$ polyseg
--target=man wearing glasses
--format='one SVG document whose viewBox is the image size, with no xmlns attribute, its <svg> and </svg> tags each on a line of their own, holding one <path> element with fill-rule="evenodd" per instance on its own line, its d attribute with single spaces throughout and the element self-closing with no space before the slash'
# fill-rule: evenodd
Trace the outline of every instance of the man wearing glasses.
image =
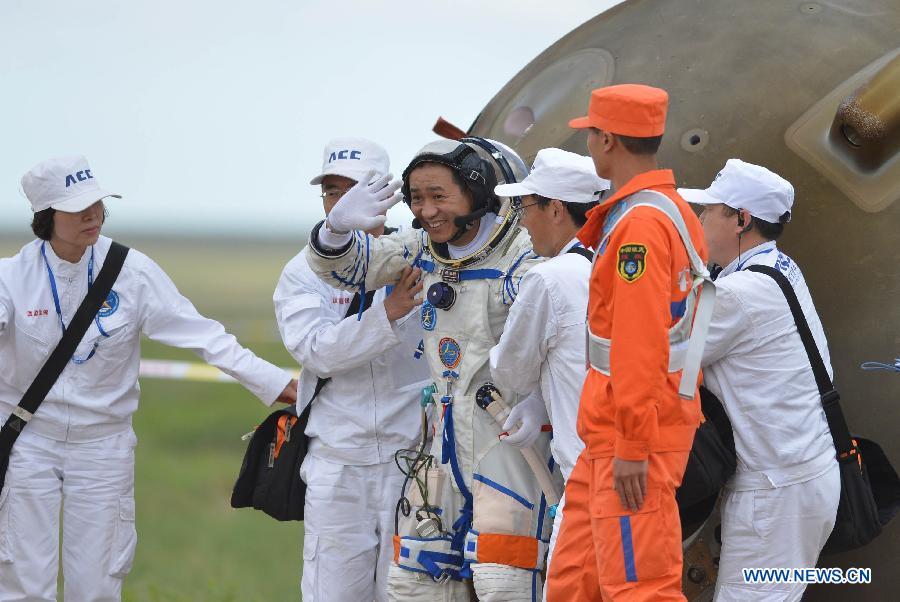
<svg viewBox="0 0 900 602">
<path fill-rule="evenodd" d="M 492 379 L 499 387 L 507 387 L 525 397 L 512 410 L 503 428 L 510 431 L 519 423 L 520 428 L 502 441 L 518 447 L 529 447 L 537 438 L 548 415 L 553 426 L 552 455 L 567 480 L 584 445 L 575 428 L 581 390 L 586 375 L 585 358 L 585 329 L 590 275 L 593 256 L 576 238 L 576 233 L 586 222 L 586 213 L 598 204 L 601 194 L 609 190 L 610 182 L 598 177 L 592 159 L 554 147 L 538 151 L 530 173 L 522 182 L 499 185 L 494 189 L 498 196 L 521 196 L 520 222 L 528 231 L 536 254 L 549 259 L 528 271 L 522 279 L 516 301 L 511 307 L 500 342 L 489 351 Z M 548 567 L 561 521 L 564 501 L 560 502 L 555 512 L 548 557 Z"/>
<path fill-rule="evenodd" d="M 309 452 L 300 470 L 307 485 L 303 558 L 302 599 L 311 602 L 358 600 L 386 600 L 387 571 L 392 558 L 395 504 L 402 487 L 404 475 L 394 463 L 395 451 L 416 447 L 421 429 L 419 404 L 422 388 L 427 385 L 428 369 L 417 348 L 422 337 L 418 319 L 411 318 L 421 284 L 417 284 L 419 270 L 407 269 L 395 286 L 372 291 L 354 305 L 354 294 L 329 286 L 310 270 L 305 247 L 284 269 L 274 294 L 277 323 L 286 348 L 303 367 L 298 392 L 298 414 L 312 402 L 306 434 L 310 437 Z M 358 137 L 331 140 L 324 149 L 322 173 L 310 181 L 319 186 L 326 216 L 346 191 L 372 170 L 380 177 L 389 171 L 387 151 L 373 142 Z M 386 232 L 381 225 L 368 233 L 376 237 Z"/>
</svg>

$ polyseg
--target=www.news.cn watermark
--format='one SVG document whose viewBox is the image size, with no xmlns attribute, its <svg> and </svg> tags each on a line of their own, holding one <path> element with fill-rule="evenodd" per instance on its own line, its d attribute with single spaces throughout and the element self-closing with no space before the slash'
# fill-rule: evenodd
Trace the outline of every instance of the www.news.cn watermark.
<svg viewBox="0 0 900 602">
<path fill-rule="evenodd" d="M 870 584 L 872 580 L 872 572 L 870 568 L 850 568 L 846 569 L 836 568 L 747 568 L 742 570 L 744 582 L 749 584 L 764 583 L 841 584 Z"/>
</svg>

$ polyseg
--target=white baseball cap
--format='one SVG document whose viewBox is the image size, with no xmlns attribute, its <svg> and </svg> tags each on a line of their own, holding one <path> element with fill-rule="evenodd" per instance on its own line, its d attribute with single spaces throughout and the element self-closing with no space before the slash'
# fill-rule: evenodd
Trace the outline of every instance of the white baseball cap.
<svg viewBox="0 0 900 602">
<path fill-rule="evenodd" d="M 362 138 L 338 138 L 328 142 L 324 149 L 322 173 L 311 180 L 310 185 L 319 185 L 327 175 L 334 175 L 346 177 L 359 182 L 370 171 L 374 170 L 377 178 L 389 173 L 389 158 L 386 150 L 379 145 L 369 140 Z"/>
<path fill-rule="evenodd" d="M 535 194 L 548 198 L 573 203 L 589 203 L 599 200 L 598 192 L 610 189 L 610 182 L 597 176 L 594 164 L 591 158 L 556 148 L 545 148 L 537 153 L 532 169 L 528 176 L 518 183 L 502 184 L 495 187 L 495 193 L 499 196 L 508 197 Z"/>
<path fill-rule="evenodd" d="M 707 189 L 678 189 L 678 193 L 688 202 L 697 205 L 724 204 L 736 210 L 745 209 L 753 216 L 770 223 L 785 223 L 789 221 L 794 197 L 794 189 L 788 181 L 766 168 L 736 159 L 729 159 Z"/>
<path fill-rule="evenodd" d="M 50 208 L 69 213 L 80 212 L 100 200 L 110 197 L 121 198 L 121 195 L 111 193 L 102 188 L 94 176 L 85 156 L 67 156 L 48 159 L 32 167 L 21 179 L 21 186 L 32 207 L 33 213 Z"/>
</svg>

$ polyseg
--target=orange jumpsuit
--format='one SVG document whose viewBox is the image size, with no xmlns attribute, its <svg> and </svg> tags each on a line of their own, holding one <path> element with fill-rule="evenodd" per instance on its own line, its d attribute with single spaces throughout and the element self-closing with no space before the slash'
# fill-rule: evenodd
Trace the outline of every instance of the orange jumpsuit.
<svg viewBox="0 0 900 602">
<path fill-rule="evenodd" d="M 656 208 L 636 206 L 615 226 L 592 271 L 588 307 L 588 325 L 594 335 L 611 339 L 610 377 L 594 369 L 589 370 L 582 392 L 577 427 L 586 445 L 566 486 L 566 505 L 557 547 L 548 574 L 548 602 L 604 600 L 685 600 L 681 592 L 682 557 L 681 530 L 675 492 L 681 481 L 696 429 L 701 421 L 699 394 L 691 400 L 680 399 L 677 391 L 681 372 L 668 372 L 669 350 L 668 330 L 683 314 L 691 280 L 687 250 L 670 219 Z M 587 245 L 596 246 L 609 210 L 628 196 L 644 189 L 659 191 L 675 203 L 683 217 L 696 250 L 705 263 L 707 252 L 700 222 L 684 200 L 676 193 L 673 174 L 667 169 L 638 174 L 608 200 L 588 214 L 589 220 L 577 235 Z M 625 509 L 613 487 L 612 459 L 648 460 L 648 490 L 642 506 L 636 513 Z"/>
</svg>

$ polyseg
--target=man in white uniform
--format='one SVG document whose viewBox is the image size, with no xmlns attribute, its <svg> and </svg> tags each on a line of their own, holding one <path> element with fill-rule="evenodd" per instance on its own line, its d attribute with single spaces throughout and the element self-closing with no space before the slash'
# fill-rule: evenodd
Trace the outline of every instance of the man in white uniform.
<svg viewBox="0 0 900 602">
<path fill-rule="evenodd" d="M 521 183 L 498 186 L 495 190 L 499 196 L 521 196 L 520 221 L 529 232 L 535 252 L 550 259 L 532 268 L 522 280 L 516 301 L 512 306 L 500 342 L 490 350 L 491 375 L 497 385 L 523 395 L 537 391 L 539 395 L 529 396 L 512 410 L 504 429 L 521 423 L 519 430 L 503 440 L 517 446 L 530 445 L 541 431 L 543 414 L 549 416 L 553 431 L 550 450 L 566 481 L 584 444 L 575 430 L 581 390 L 586 373 L 585 348 L 585 327 L 592 254 L 576 239 L 575 234 L 586 221 L 585 213 L 598 204 L 600 194 L 610 188 L 609 182 L 598 177 L 591 158 L 554 148 L 538 151 L 531 173 Z M 563 500 L 556 509 L 548 556 L 548 565 L 561 521 Z"/>
<path fill-rule="evenodd" d="M 109 295 L 58 380 L 14 444 L 0 502 L 0 601 L 56 601 L 61 507 L 62 511 L 62 561 L 66 601 L 111 601 L 120 599 L 123 580 L 131 568 L 136 544 L 134 486 L 134 450 L 136 439 L 130 422 L 139 402 L 140 335 L 193 352 L 235 378 L 265 403 L 296 401 L 296 385 L 290 375 L 244 349 L 218 322 L 202 317 L 155 262 L 132 248 Z M 106 259 L 112 240 L 99 235 L 104 219 L 103 199 L 117 197 L 101 188 L 84 157 L 64 157 L 39 163 L 22 178 L 22 185 L 35 213 L 32 227 L 37 237 L 12 258 L 0 259 L 0 424 L 4 424 L 62 336 Z"/>
<path fill-rule="evenodd" d="M 311 443 L 300 473 L 307 484 L 303 552 L 302 599 L 307 602 L 385 601 L 387 574 L 393 554 L 394 517 L 397 499 L 401 496 L 404 477 L 393 460 L 396 451 L 414 447 L 421 432 L 421 391 L 429 382 L 427 365 L 417 347 L 422 338 L 414 296 L 421 288 L 411 267 L 396 286 L 369 292 L 370 308 L 347 315 L 354 294 L 326 285 L 308 266 L 308 246 L 289 262 L 282 273 L 274 297 L 278 327 L 287 349 L 303 367 L 298 394 L 298 415 L 309 402 L 320 379 L 330 378 L 313 401 L 306 433 Z M 332 140 L 325 146 L 322 173 L 310 182 L 321 186 L 326 216 L 346 191 L 373 169 L 380 177 L 390 169 L 386 151 L 377 144 L 359 137 Z M 384 232 L 383 224 L 369 231 L 375 238 Z"/>
<path fill-rule="evenodd" d="M 547 505 L 537 480 L 519 450 L 499 443 L 500 425 L 482 406 L 493 402 L 485 387 L 491 380 L 487 354 L 498 339 L 524 273 L 538 261 L 508 199 L 495 196 L 496 183 L 518 181 L 528 170 L 514 151 L 492 141 L 471 137 L 460 141 L 440 140 L 423 147 L 403 173 L 403 192 L 421 229 L 373 238 L 362 231 L 384 222 L 381 213 L 401 198 L 395 193 L 401 184 L 386 177 L 367 187 L 362 183 L 347 193 L 311 235 L 308 258 L 313 271 L 333 285 L 344 289 L 375 288 L 395 281 L 411 266 L 422 268 L 427 300 L 420 309 L 425 353 L 436 389 L 432 401 L 440 405 L 433 448 L 419 454 L 415 480 L 405 493 L 388 588 L 391 600 L 444 601 L 468 600 L 471 585 L 482 602 L 536 599 L 541 597 L 541 574 L 550 527 Z M 532 446 L 540 458 L 549 462 L 549 437 L 545 434 Z M 518 396 L 504 387 L 500 391 L 504 404 L 514 407 Z"/>
<path fill-rule="evenodd" d="M 716 601 L 799 601 L 805 588 L 804 584 L 775 583 L 753 584 L 743 582 L 743 568 L 814 567 L 834 524 L 841 488 L 836 454 L 810 363 L 782 290 L 770 276 L 745 270 L 754 264 L 775 267 L 787 277 L 795 291 L 828 373 L 832 375 L 826 338 L 803 276 L 798 265 L 775 245 L 790 217 L 794 194 L 791 184 L 768 169 L 731 158 L 707 190 L 678 190 L 687 201 L 704 206 L 701 218 L 711 261 L 723 267 L 716 280 L 716 303 L 703 358 L 705 385 L 721 400 L 733 426 L 738 470 L 726 486 L 722 514 L 722 549 L 716 592 Z"/>
</svg>

